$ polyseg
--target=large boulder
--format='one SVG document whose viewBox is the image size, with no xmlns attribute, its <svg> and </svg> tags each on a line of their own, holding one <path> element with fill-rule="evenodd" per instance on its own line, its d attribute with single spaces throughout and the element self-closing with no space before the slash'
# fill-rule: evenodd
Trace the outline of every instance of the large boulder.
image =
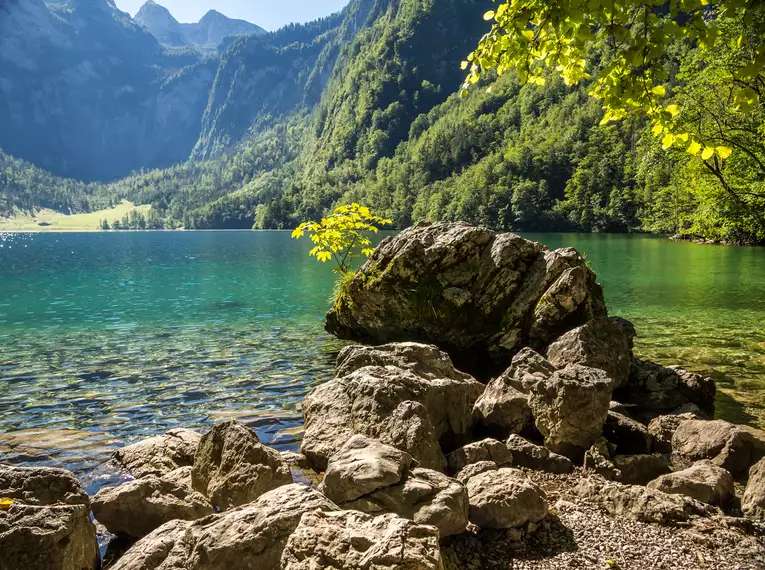
<svg viewBox="0 0 765 570">
<path fill-rule="evenodd" d="M 254 503 L 194 521 L 175 520 L 167 523 L 139 541 L 117 561 L 111 570 L 229 570 L 241 568 L 264 569 L 279 568 L 283 551 L 288 539 L 300 522 L 302 515 L 320 509 L 326 511 L 336 511 L 340 508 L 318 492 L 302 485 L 293 484 L 283 486 L 261 495 Z"/>
<path fill-rule="evenodd" d="M 495 439 L 488 438 L 480 441 L 468 444 L 454 451 L 447 456 L 447 462 L 450 472 L 457 473 L 469 464 L 485 461 L 491 461 L 500 466 L 513 463 L 513 455 L 505 444 Z"/>
<path fill-rule="evenodd" d="M 734 496 L 734 480 L 729 472 L 708 460 L 698 462 L 686 469 L 663 475 L 649 483 L 647 487 L 667 493 L 685 495 L 705 503 L 718 506 L 725 506 L 730 503 Z"/>
<path fill-rule="evenodd" d="M 533 419 L 528 402 L 528 396 L 532 385 L 539 381 L 548 379 L 557 369 L 545 359 L 531 348 L 525 348 L 513 358 L 510 367 L 498 377 L 490 381 L 483 393 L 476 402 L 473 413 L 476 422 L 488 428 L 494 428 L 506 434 L 526 432 L 533 423 Z"/>
<path fill-rule="evenodd" d="M 548 347 L 547 358 L 554 367 L 563 368 L 569 365 L 576 364 L 604 370 L 615 382 L 615 388 L 625 385 L 629 380 L 632 357 L 633 339 L 637 334 L 633 325 L 627 320 L 617 317 L 595 319 L 564 334 Z"/>
<path fill-rule="evenodd" d="M 652 439 L 652 451 L 656 453 L 672 453 L 672 439 L 675 433 L 681 424 L 686 421 L 696 419 L 700 419 L 696 414 L 688 412 L 689 413 L 670 414 L 659 416 L 652 419 L 647 426 L 647 430 Z"/>
<path fill-rule="evenodd" d="M 488 470 L 468 478 L 466 485 L 469 497 L 469 520 L 481 528 L 503 529 L 520 527 L 530 523 L 537 523 L 548 515 L 548 505 L 545 493 L 519 469 L 502 468 L 495 470 Z"/>
<path fill-rule="evenodd" d="M 664 524 L 668 525 L 686 522 L 695 517 L 712 515 L 719 511 L 694 499 L 681 495 L 674 495 L 637 485 L 627 485 L 602 479 L 596 475 L 581 480 L 575 489 L 575 493 L 581 498 L 601 508 L 614 517 L 625 517 L 642 522 Z"/>
<path fill-rule="evenodd" d="M 555 474 L 570 473 L 573 469 L 573 464 L 567 457 L 554 453 L 545 447 L 531 443 L 518 435 L 512 434 L 505 443 L 512 454 L 514 466 L 523 467 L 533 470 L 549 472 Z"/>
<path fill-rule="evenodd" d="M 202 436 L 198 433 L 191 430 L 178 428 L 168 431 L 165 435 L 152 437 L 122 448 L 116 451 L 113 456 L 114 460 L 134 477 L 138 478 L 148 475 L 155 475 L 160 476 L 185 466 L 192 466 L 195 453 Z"/>
<path fill-rule="evenodd" d="M 762 459 L 751 468 L 749 472 L 748 482 L 742 498 L 741 505 L 743 511 L 747 514 L 752 516 L 765 517 L 765 459 Z"/>
<path fill-rule="evenodd" d="M 377 490 L 354 501 L 342 504 L 343 508 L 374 514 L 386 512 L 394 513 L 419 524 L 431 525 L 438 528 L 441 537 L 459 534 L 465 531 L 468 521 L 468 494 L 463 484 L 439 472 L 421 468 L 415 468 L 406 474 L 401 483 Z"/>
<path fill-rule="evenodd" d="M 611 400 L 613 381 L 603 370 L 578 365 L 573 365 L 555 372 L 549 379 L 537 382 L 532 388 L 529 402 L 535 421 L 536 426 L 545 438 L 545 446 L 555 452 L 573 459 L 581 459 L 585 451 L 601 436 Z"/>
<path fill-rule="evenodd" d="M 351 511 L 331 512 L 316 511 L 304 514 L 298 526 L 290 537 L 284 550 L 280 566 L 273 566 L 284 570 L 316 570 L 320 569 L 335 570 L 353 569 L 386 570 L 444 570 L 440 552 L 438 531 L 434 527 L 420 525 L 392 514 L 373 516 Z"/>
<path fill-rule="evenodd" d="M 338 505 L 357 499 L 379 489 L 399 483 L 415 461 L 410 455 L 393 447 L 360 435 L 354 435 L 329 460 L 324 479 L 318 489 Z"/>
<path fill-rule="evenodd" d="M 261 444 L 257 436 L 251 429 L 234 421 L 230 421 L 217 425 L 201 438 L 194 460 L 192 472 L 192 484 L 194 489 L 210 499 L 213 505 L 223 510 L 252 502 L 264 493 L 280 486 L 292 483 L 291 469 L 279 452 Z"/>
<path fill-rule="evenodd" d="M 702 420 L 689 420 L 681 423 L 675 432 L 672 441 L 672 447 L 675 454 L 690 461 L 709 459 L 714 463 L 730 472 L 735 477 L 745 476 L 750 467 L 765 456 L 765 436 L 741 426 L 737 426 L 723 420 L 708 421 Z"/>
<path fill-rule="evenodd" d="M 202 518 L 215 512 L 208 499 L 185 484 L 176 482 L 176 471 L 162 477 L 151 475 L 113 487 L 102 488 L 93 498 L 92 507 L 94 517 L 112 533 L 118 535 L 136 539 L 141 538 L 169 521 L 178 519 L 191 520 Z M 184 478 L 188 476 L 190 468 L 182 468 L 178 474 Z"/>
<path fill-rule="evenodd" d="M 94 570 L 101 567 L 95 527 L 90 519 L 90 503 L 88 497 L 75 477 L 64 470 L 48 468 L 21 468 L 0 465 L 0 498 L 10 499 L 11 503 L 0 509 L 0 570 Z"/>
<path fill-rule="evenodd" d="M 634 405 L 636 414 L 654 416 L 668 413 L 687 404 L 694 404 L 709 416 L 713 415 L 715 407 L 716 386 L 713 379 L 696 374 L 676 366 L 665 367 L 649 361 L 633 359 L 628 382 L 615 392 L 615 398 L 621 403 Z"/>
<path fill-rule="evenodd" d="M 409 453 L 424 467 L 442 471 L 444 465 L 443 457 L 438 450 L 439 440 L 451 441 L 467 434 L 472 424 L 472 411 L 474 403 L 484 389 L 483 385 L 472 379 L 425 378 L 403 369 L 391 366 L 373 366 L 360 369 L 316 387 L 305 398 L 302 406 L 305 423 L 305 432 L 301 449 L 317 469 L 322 470 L 326 467 L 328 458 L 354 435 L 361 434 L 379 440 Z M 406 402 L 420 404 L 415 406 Z"/>
<path fill-rule="evenodd" d="M 616 446 L 616 452 L 622 454 L 628 455 L 649 454 L 652 450 L 652 439 L 646 426 L 632 419 L 627 416 L 613 411 L 609 411 L 603 429 L 603 434 L 605 438 Z"/>
<path fill-rule="evenodd" d="M 572 328 L 606 314 L 602 290 L 583 258 L 574 249 L 547 251 L 540 245 L 513 234 L 497 234 L 485 228 L 459 223 L 414 226 L 383 241 L 353 279 L 344 288 L 326 319 L 326 329 L 341 338 L 381 344 L 394 341 L 417 340 L 434 344 L 447 351 L 458 365 L 484 377 L 504 369 L 508 360 L 525 345 L 544 349 L 551 341 Z"/>
<path fill-rule="evenodd" d="M 443 378 L 448 378 L 456 380 L 470 380 L 471 376 L 455 369 L 450 357 L 433 345 L 408 342 L 401 342 L 377 346 L 355 345 L 347 346 L 340 351 L 336 363 L 336 376 L 341 377 L 368 366 L 394 366 L 410 371 L 419 376 L 430 379 Z"/>
</svg>

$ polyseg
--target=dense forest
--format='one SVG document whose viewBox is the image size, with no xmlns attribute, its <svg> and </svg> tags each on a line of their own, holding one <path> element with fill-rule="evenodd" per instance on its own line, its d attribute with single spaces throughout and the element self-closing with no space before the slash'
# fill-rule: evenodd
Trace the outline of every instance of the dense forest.
<svg viewBox="0 0 765 570">
<path fill-rule="evenodd" d="M 418 220 L 465 220 L 504 230 L 542 230 L 618 232 L 645 231 L 743 243 L 765 243 L 765 112 L 759 97 L 751 113 L 742 113 L 730 101 L 731 71 L 753 47 L 734 40 L 745 32 L 742 22 L 719 19 L 720 32 L 732 41 L 711 51 L 680 43 L 668 51 L 665 64 L 671 71 L 670 96 L 681 105 L 688 128 L 734 148 L 730 159 L 704 161 L 678 149 L 665 150 L 646 124 L 636 120 L 602 124 L 601 103 L 589 95 L 587 82 L 570 88 L 552 74 L 543 85 L 522 84 L 516 73 L 487 77 L 463 99 L 457 92 L 464 76 L 459 64 L 487 29 L 481 15 L 489 2 L 477 0 L 353 0 L 341 15 L 310 26 L 293 26 L 280 32 L 279 48 L 271 56 L 305 54 L 298 69 L 301 103 L 292 98 L 278 110 L 272 96 L 252 95 L 251 104 L 269 102 L 255 120 L 246 95 L 220 105 L 219 114 L 204 121 L 232 124 L 229 135 L 196 143 L 205 149 L 198 157 L 168 168 L 140 171 L 114 182 L 81 183 L 48 175 L 30 164 L 0 153 L 0 212 L 46 207 L 73 212 L 96 209 L 127 199 L 137 204 L 152 204 L 152 227 L 221 228 L 292 228 L 305 219 L 318 218 L 339 202 L 361 201 L 402 228 Z M 252 37 L 231 43 L 216 81 L 224 81 L 221 70 L 242 75 L 247 67 L 240 54 L 252 54 Z M 758 95 L 765 80 L 761 74 L 748 80 Z M 601 54 L 593 49 L 592 64 L 597 66 Z"/>
</svg>

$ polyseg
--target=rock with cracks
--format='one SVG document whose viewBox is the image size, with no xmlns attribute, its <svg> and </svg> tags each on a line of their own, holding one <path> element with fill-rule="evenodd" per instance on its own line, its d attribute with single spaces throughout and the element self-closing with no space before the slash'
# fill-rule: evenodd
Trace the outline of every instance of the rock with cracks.
<svg viewBox="0 0 765 570">
<path fill-rule="evenodd" d="M 176 471 L 161 478 L 151 475 L 113 487 L 102 488 L 92 500 L 93 516 L 113 534 L 137 539 L 141 538 L 167 522 L 178 519 L 185 520 L 194 520 L 213 514 L 214 510 L 208 499 L 185 484 L 174 481 Z M 185 479 L 188 468 L 185 468 L 182 474 Z"/>
<path fill-rule="evenodd" d="M 715 509 L 692 498 L 680 495 L 667 494 L 657 490 L 635 485 L 626 485 L 594 476 L 581 480 L 574 491 L 579 497 L 603 509 L 611 515 L 617 517 L 627 517 L 637 521 L 669 525 L 687 522 L 695 517 L 709 516 L 720 512 Z"/>
<path fill-rule="evenodd" d="M 279 452 L 261 444 L 256 434 L 250 429 L 234 421 L 215 425 L 212 430 L 203 436 L 194 459 L 192 474 L 192 484 L 194 489 L 210 499 L 213 505 L 223 510 L 250 503 L 266 492 L 281 486 L 292 483 L 291 469 Z"/>
<path fill-rule="evenodd" d="M 351 438 L 330 458 L 324 478 L 318 489 L 338 505 L 355 500 L 377 490 L 399 483 L 415 462 L 410 455 L 393 447 L 361 435 L 356 435 Z"/>
<path fill-rule="evenodd" d="M 468 492 L 470 505 L 469 516 L 471 522 L 484 529 L 518 528 L 529 523 L 536 523 L 546 517 L 548 512 L 548 505 L 544 492 L 527 478 L 523 472 L 517 469 L 503 468 L 495 470 L 489 470 L 471 477 L 467 481 L 466 485 Z"/>
<path fill-rule="evenodd" d="M 517 435 L 511 435 L 506 442 L 507 447 L 511 451 L 513 458 L 513 465 L 539 471 L 543 471 L 556 474 L 567 473 L 573 471 L 573 464 L 567 457 L 554 453 L 545 447 L 534 444 Z"/>
<path fill-rule="evenodd" d="M 675 432 L 672 442 L 672 447 L 675 454 L 690 461 L 696 461 L 704 459 L 710 459 L 717 465 L 727 470 L 735 477 L 746 475 L 750 467 L 765 456 L 765 438 L 751 430 L 730 423 L 722 420 L 708 421 L 700 420 L 690 420 L 682 423 Z"/>
<path fill-rule="evenodd" d="M 443 457 L 438 451 L 439 440 L 457 440 L 468 432 L 472 424 L 472 411 L 474 403 L 483 390 L 483 385 L 473 379 L 425 378 L 403 369 L 391 366 L 363 368 L 314 388 L 304 399 L 303 412 L 305 431 L 301 449 L 317 469 L 322 470 L 326 467 L 328 458 L 355 434 L 362 434 L 398 448 L 412 455 L 421 466 L 437 470 L 443 470 Z M 426 436 L 433 439 L 422 440 Z"/>
<path fill-rule="evenodd" d="M 513 463 L 513 455 L 505 444 L 497 440 L 489 438 L 476 442 L 468 444 L 454 451 L 447 456 L 447 463 L 451 473 L 456 473 L 463 469 L 466 465 L 484 461 L 491 461 L 500 466 Z"/>
<path fill-rule="evenodd" d="M 376 346 L 353 345 L 343 348 L 338 355 L 336 365 L 336 376 L 341 377 L 368 366 L 394 366 L 410 371 L 419 376 L 430 379 L 447 378 L 458 380 L 471 380 L 470 375 L 459 371 L 455 368 L 448 354 L 440 350 L 436 346 L 410 342 L 403 342 Z"/>
<path fill-rule="evenodd" d="M 761 518 L 765 518 L 765 459 L 762 459 L 750 469 L 747 485 L 741 501 L 742 510 L 748 515 Z"/>
<path fill-rule="evenodd" d="M 9 499 L 13 502 L 6 508 L 0 509 L 0 570 L 94 570 L 101 567 L 95 527 L 90 520 L 90 503 L 88 497 L 75 477 L 70 473 L 59 469 L 0 466 L 0 498 Z"/>
<path fill-rule="evenodd" d="M 730 503 L 734 496 L 734 480 L 729 472 L 708 460 L 698 462 L 686 469 L 663 475 L 648 484 L 649 488 L 672 494 L 679 494 L 691 497 L 707 504 L 724 507 Z"/>
<path fill-rule="evenodd" d="M 172 429 L 164 435 L 150 438 L 144 440 L 117 450 L 114 454 L 114 460 L 134 477 L 138 478 L 148 475 L 155 475 L 160 476 L 185 466 L 192 466 L 197 447 L 202 437 L 199 433 L 186 429 Z"/>
<path fill-rule="evenodd" d="M 569 365 L 576 364 L 604 370 L 615 382 L 615 388 L 625 385 L 629 380 L 632 357 L 633 339 L 637 334 L 633 325 L 627 320 L 617 317 L 594 319 L 593 320 L 564 334 L 548 347 L 547 354 L 548 361 L 557 368 L 563 368 Z"/>
<path fill-rule="evenodd" d="M 340 505 L 345 509 L 356 510 L 372 514 L 391 512 L 420 524 L 432 525 L 438 529 L 441 537 L 459 534 L 465 531 L 468 521 L 468 494 L 463 484 L 439 472 L 421 468 L 414 468 L 404 476 L 403 480 L 398 484 L 380 489 L 351 502 Z"/>
<path fill-rule="evenodd" d="M 337 512 L 316 511 L 304 514 L 299 525 L 290 537 L 284 550 L 280 566 L 273 566 L 286 570 L 316 570 L 321 569 L 334 570 L 357 569 L 382 570 L 443 570 L 438 532 L 434 527 L 420 525 L 392 514 L 373 516 L 351 511 Z"/>
<path fill-rule="evenodd" d="M 636 414 L 654 416 L 668 413 L 687 404 L 695 404 L 707 415 L 714 414 L 716 387 L 714 380 L 678 367 L 665 367 L 649 361 L 633 359 L 628 382 L 616 391 L 615 398 L 624 404 L 634 405 Z"/>
<path fill-rule="evenodd" d="M 575 460 L 580 459 L 589 447 L 601 437 L 611 398 L 613 382 L 603 370 L 576 365 L 555 372 L 549 379 L 538 382 L 533 386 L 529 402 L 537 427 L 545 439 L 545 446 L 555 452 Z"/>
<path fill-rule="evenodd" d="M 339 511 L 339 507 L 318 492 L 302 485 L 293 484 L 280 487 L 261 496 L 254 503 L 195 521 L 185 521 L 177 520 L 167 523 L 139 541 L 113 566 L 111 570 L 230 570 L 242 568 L 261 569 L 279 569 L 285 545 L 305 513 L 311 513 L 319 509 L 326 511 Z"/>
<path fill-rule="evenodd" d="M 523 347 L 530 346 L 542 350 L 552 341 L 570 329 L 606 314 L 602 290 L 583 258 L 573 249 L 547 251 L 540 245 L 513 234 L 497 234 L 485 228 L 459 223 L 438 223 L 413 227 L 383 241 L 353 279 L 344 288 L 326 319 L 326 330 L 341 338 L 380 344 L 394 341 L 415 340 L 431 343 L 448 352 L 459 367 L 485 378 L 504 369 L 508 360 Z"/>
</svg>

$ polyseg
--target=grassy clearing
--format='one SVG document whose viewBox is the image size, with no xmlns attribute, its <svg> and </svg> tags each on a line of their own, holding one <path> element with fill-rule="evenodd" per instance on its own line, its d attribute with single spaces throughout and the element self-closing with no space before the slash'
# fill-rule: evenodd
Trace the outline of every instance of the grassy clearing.
<svg viewBox="0 0 765 570">
<path fill-rule="evenodd" d="M 110 224 L 128 214 L 135 209 L 146 215 L 151 209 L 150 205 L 137 206 L 127 201 L 123 201 L 118 205 L 112 208 L 89 213 L 69 215 L 54 211 L 45 209 L 37 211 L 34 215 L 20 212 L 9 218 L 0 218 L 0 231 L 99 231 L 101 221 L 106 218 Z"/>
</svg>

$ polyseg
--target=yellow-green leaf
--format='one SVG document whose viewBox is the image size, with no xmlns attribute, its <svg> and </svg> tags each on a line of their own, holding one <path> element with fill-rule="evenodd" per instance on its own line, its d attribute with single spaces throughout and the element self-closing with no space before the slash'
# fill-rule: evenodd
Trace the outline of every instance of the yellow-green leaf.
<svg viewBox="0 0 765 570">
<path fill-rule="evenodd" d="M 531 30 L 524 30 L 522 33 L 522 35 L 530 41 L 532 41 L 534 38 L 534 32 Z"/>
<path fill-rule="evenodd" d="M 653 87 L 652 92 L 657 95 L 662 97 L 666 95 L 666 88 L 663 86 L 657 86 Z"/>
<path fill-rule="evenodd" d="M 652 133 L 656 136 L 660 135 L 663 131 L 664 129 L 663 125 L 657 123 L 657 124 L 654 125 L 652 129 Z"/>
<path fill-rule="evenodd" d="M 675 138 L 671 133 L 667 133 L 662 139 L 662 146 L 664 150 L 668 149 L 673 145 Z"/>
<path fill-rule="evenodd" d="M 731 155 L 733 151 L 730 147 L 723 146 L 719 146 L 715 149 L 717 153 L 722 159 L 727 159 Z"/>
<path fill-rule="evenodd" d="M 715 149 L 711 147 L 707 147 L 702 151 L 701 158 L 704 160 L 709 160 L 714 155 Z"/>
<path fill-rule="evenodd" d="M 484 14 L 483 18 L 487 21 L 492 20 L 495 16 L 495 12 L 493 11 L 488 11 Z"/>
<path fill-rule="evenodd" d="M 700 143 L 696 141 L 692 141 L 690 145 L 688 146 L 687 151 L 690 154 L 695 156 L 696 155 L 701 151 L 702 147 Z"/>
<path fill-rule="evenodd" d="M 676 104 L 672 104 L 668 106 L 667 105 L 666 110 L 673 116 L 677 116 L 680 112 L 679 108 Z"/>
</svg>

